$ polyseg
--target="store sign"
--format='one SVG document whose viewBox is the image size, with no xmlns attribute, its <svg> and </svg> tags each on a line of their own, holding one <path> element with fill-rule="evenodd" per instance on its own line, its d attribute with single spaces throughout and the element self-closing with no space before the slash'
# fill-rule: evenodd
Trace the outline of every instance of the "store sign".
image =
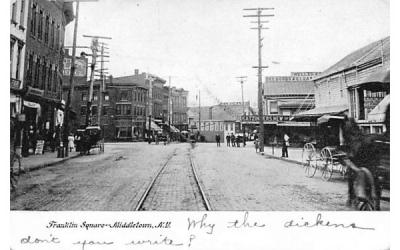
<svg viewBox="0 0 400 250">
<path fill-rule="evenodd" d="M 87 68 L 86 61 L 83 59 L 76 58 L 75 61 L 75 71 L 74 76 L 77 77 L 86 77 L 87 73 Z M 72 62 L 72 58 L 64 58 L 63 63 L 64 66 L 63 73 L 64 76 L 69 76 L 71 71 Z"/>
<path fill-rule="evenodd" d="M 21 87 L 21 81 L 13 78 L 10 78 L 10 88 L 15 90 L 19 90 Z"/>
<path fill-rule="evenodd" d="M 290 116 L 286 115 L 264 115 L 263 118 L 263 120 L 268 122 L 272 121 L 276 122 L 281 121 L 288 121 L 290 120 Z M 259 122 L 259 116 L 257 115 L 245 115 L 247 116 L 242 116 L 241 119 L 242 122 Z"/>
<path fill-rule="evenodd" d="M 44 90 L 36 89 L 37 88 L 28 87 L 27 93 L 25 94 L 33 96 L 42 97 L 44 94 Z"/>
</svg>

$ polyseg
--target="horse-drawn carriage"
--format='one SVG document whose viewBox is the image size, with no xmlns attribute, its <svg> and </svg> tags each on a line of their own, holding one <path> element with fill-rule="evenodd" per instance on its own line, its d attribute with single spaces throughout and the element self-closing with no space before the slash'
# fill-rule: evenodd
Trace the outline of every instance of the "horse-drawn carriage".
<svg viewBox="0 0 400 250">
<path fill-rule="evenodd" d="M 77 135 L 80 139 L 77 142 L 77 150 L 81 152 L 81 154 L 89 154 L 91 149 L 93 149 L 98 148 L 100 152 L 104 152 L 104 142 L 103 133 L 100 127 L 98 126 L 89 126 L 84 129 L 78 129 L 77 131 Z"/>
<path fill-rule="evenodd" d="M 342 180 L 348 179 L 350 193 L 354 194 L 355 204 L 359 210 L 380 210 L 380 201 L 383 200 L 389 202 L 390 198 L 382 195 L 382 190 L 390 190 L 390 138 L 389 133 L 382 135 L 374 135 L 366 136 L 361 140 L 356 141 L 352 146 L 352 150 L 344 150 L 339 146 L 332 146 L 318 147 L 316 142 L 305 143 L 302 152 L 302 161 L 306 175 L 311 178 L 315 176 L 319 171 L 323 180 L 328 181 L 332 179 L 334 174 L 338 174 Z"/>
</svg>

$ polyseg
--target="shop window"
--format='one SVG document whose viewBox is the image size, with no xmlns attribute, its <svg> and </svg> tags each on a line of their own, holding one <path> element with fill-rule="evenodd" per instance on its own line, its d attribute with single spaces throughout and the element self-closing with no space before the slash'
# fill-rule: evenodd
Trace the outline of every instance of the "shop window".
<svg viewBox="0 0 400 250">
<path fill-rule="evenodd" d="M 117 129 L 116 127 L 116 132 L 117 138 L 131 138 L 132 136 L 132 131 L 130 127 L 118 127 Z"/>
<path fill-rule="evenodd" d="M 271 101 L 269 102 L 270 106 L 270 114 L 278 114 L 278 105 L 277 101 Z"/>
<path fill-rule="evenodd" d="M 128 91 L 121 91 L 120 98 L 121 101 L 127 101 L 128 99 Z"/>
<path fill-rule="evenodd" d="M 86 106 L 81 106 L 80 111 L 80 115 L 86 115 Z"/>
<path fill-rule="evenodd" d="M 373 126 L 374 132 L 376 134 L 382 134 L 383 132 L 383 127 L 381 126 Z"/>
</svg>

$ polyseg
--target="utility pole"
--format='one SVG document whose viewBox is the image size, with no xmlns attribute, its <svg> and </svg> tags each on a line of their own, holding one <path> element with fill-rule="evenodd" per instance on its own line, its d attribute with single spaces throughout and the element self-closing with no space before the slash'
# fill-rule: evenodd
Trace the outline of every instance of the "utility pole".
<svg viewBox="0 0 400 250">
<path fill-rule="evenodd" d="M 201 126 L 201 110 L 200 95 L 200 89 L 199 92 L 198 96 L 199 102 L 199 129 L 198 127 L 199 134 L 200 136 Z"/>
<path fill-rule="evenodd" d="M 103 104 L 104 93 L 106 89 L 105 80 L 106 74 L 104 66 L 104 63 L 107 61 L 104 61 L 105 53 L 105 49 L 109 49 L 108 48 L 104 46 L 106 45 L 105 43 L 101 43 L 101 50 L 100 73 L 100 77 L 101 83 L 99 87 L 99 92 L 98 107 L 97 122 L 98 126 L 102 127 L 101 126 L 101 119 Z"/>
<path fill-rule="evenodd" d="M 169 76 L 169 85 L 168 90 L 169 88 L 168 95 L 168 108 L 167 106 L 168 112 L 168 117 L 169 129 L 171 129 L 171 117 L 173 113 L 172 108 L 171 91 L 172 91 L 171 88 L 171 76 Z"/>
<path fill-rule="evenodd" d="M 148 104 L 149 112 L 149 122 L 148 137 L 149 143 L 152 141 L 150 141 L 151 139 L 150 137 L 151 133 L 151 123 L 152 113 L 153 105 L 152 100 L 153 102 L 152 95 L 152 87 L 154 78 L 151 76 L 148 77 L 149 83 L 148 99 L 149 105 Z"/>
<path fill-rule="evenodd" d="M 244 80 L 248 77 L 246 76 L 240 76 L 235 78 L 239 79 L 241 86 L 242 105 L 242 111 L 244 117 L 245 115 L 245 108 L 244 103 L 243 86 Z M 243 146 L 246 146 L 246 143 L 245 130 L 243 122 L 242 121 L 242 125 L 243 135 Z"/>
<path fill-rule="evenodd" d="M 92 54 L 91 73 L 90 77 L 89 94 L 87 104 L 86 112 L 85 127 L 91 125 L 91 115 L 93 95 L 94 80 L 95 74 L 95 70 L 97 59 L 97 53 L 99 48 L 99 44 L 98 40 L 101 39 L 112 39 L 109 37 L 99 36 L 95 36 L 83 35 L 83 37 L 90 38 L 92 39 L 91 50 L 92 48 Z M 101 58 L 101 63 L 105 62 L 104 61 L 104 57 L 109 57 L 109 56 L 104 55 L 104 48 L 102 49 Z M 102 99 L 102 89 L 103 81 L 100 85 L 99 92 L 99 99 Z M 101 117 L 98 114 L 98 125 L 100 126 Z M 103 65 L 100 74 L 101 77 L 103 74 Z M 101 113 L 101 107 L 98 107 L 98 109 Z"/>
<path fill-rule="evenodd" d="M 65 157 L 69 157 L 68 156 L 69 151 L 67 146 L 68 144 L 68 138 L 70 131 L 69 125 L 71 105 L 72 98 L 74 90 L 74 76 L 76 67 L 75 66 L 76 43 L 77 37 L 78 26 L 79 14 L 79 3 L 82 2 L 93 2 L 98 0 L 64 0 L 64 2 L 76 2 L 75 17 L 74 29 L 73 36 L 72 57 L 71 62 L 71 67 L 69 81 L 69 87 L 68 94 L 65 106 L 64 120 L 63 123 L 64 128 L 63 139 L 63 145 L 64 149 Z"/>
<path fill-rule="evenodd" d="M 246 8 L 245 11 L 256 11 L 256 15 L 245 15 L 242 17 L 257 17 L 257 21 L 252 21 L 252 23 L 258 23 L 256 28 L 252 27 L 251 29 L 258 29 L 258 66 L 252 66 L 258 69 L 258 104 L 259 126 L 260 126 L 259 130 L 260 150 L 261 154 L 264 154 L 264 136 L 263 105 L 262 98 L 263 98 L 262 73 L 262 68 L 268 68 L 268 66 L 262 66 L 262 55 L 261 50 L 263 45 L 262 44 L 261 30 L 269 28 L 263 27 L 263 23 L 267 23 L 269 22 L 261 19 L 263 17 L 273 17 L 273 14 L 269 14 L 265 15 L 261 13 L 264 10 L 274 10 L 274 8 Z"/>
</svg>

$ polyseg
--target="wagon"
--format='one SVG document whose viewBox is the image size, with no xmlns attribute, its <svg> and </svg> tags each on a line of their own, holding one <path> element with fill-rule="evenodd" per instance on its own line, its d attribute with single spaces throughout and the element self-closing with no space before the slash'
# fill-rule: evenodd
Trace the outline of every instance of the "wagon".
<svg viewBox="0 0 400 250">
<path fill-rule="evenodd" d="M 100 127 L 98 126 L 87 126 L 81 138 L 81 140 L 80 145 L 81 143 L 80 150 L 81 154 L 89 154 L 90 150 L 96 148 L 98 148 L 100 152 L 104 152 L 104 140 L 102 131 Z"/>
<path fill-rule="evenodd" d="M 340 163 L 341 158 L 347 155 L 336 147 L 332 146 L 327 146 L 323 148 L 318 153 L 313 143 L 306 143 L 303 148 L 302 155 L 302 163 L 305 169 L 305 172 L 308 177 L 314 177 L 318 169 L 320 171 L 322 179 L 328 182 L 332 177 L 333 173 L 339 173 L 344 180 L 347 171 L 347 167 Z"/>
</svg>

